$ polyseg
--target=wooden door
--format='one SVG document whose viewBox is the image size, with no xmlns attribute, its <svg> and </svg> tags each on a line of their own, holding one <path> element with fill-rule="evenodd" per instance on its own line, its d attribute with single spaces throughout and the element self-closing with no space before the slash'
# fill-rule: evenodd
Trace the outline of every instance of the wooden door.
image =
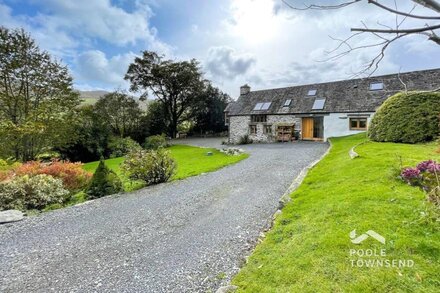
<svg viewBox="0 0 440 293">
<path fill-rule="evenodd" d="M 308 117 L 306 118 L 302 118 L 302 139 L 313 139 L 313 135 L 314 121 L 313 117 Z"/>
</svg>

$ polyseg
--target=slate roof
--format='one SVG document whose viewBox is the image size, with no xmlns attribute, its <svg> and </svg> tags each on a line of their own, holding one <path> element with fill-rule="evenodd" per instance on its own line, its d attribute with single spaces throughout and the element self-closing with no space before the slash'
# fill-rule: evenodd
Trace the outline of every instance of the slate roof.
<svg viewBox="0 0 440 293">
<path fill-rule="evenodd" d="M 363 112 L 373 112 L 390 96 L 404 89 L 402 82 L 398 79 L 398 74 L 393 74 L 359 79 L 355 79 L 323 83 L 305 85 L 274 89 L 252 91 L 244 95 L 240 95 L 237 101 L 230 103 L 225 110 L 229 116 L 247 115 L 256 114 L 294 114 Z M 432 90 L 440 88 L 440 68 L 436 69 L 410 72 L 400 74 L 400 78 L 406 85 L 408 90 Z M 323 98 L 327 99 L 322 110 L 312 110 L 314 100 Z M 270 109 L 257 111 L 253 110 L 256 104 L 265 102 L 271 102 Z M 382 82 L 384 86 L 383 90 L 379 90 L 373 91 L 369 89 L 371 83 Z M 314 89 L 318 90 L 315 96 L 307 96 L 308 91 Z M 289 107 L 282 107 L 287 99 L 293 100 Z"/>
</svg>

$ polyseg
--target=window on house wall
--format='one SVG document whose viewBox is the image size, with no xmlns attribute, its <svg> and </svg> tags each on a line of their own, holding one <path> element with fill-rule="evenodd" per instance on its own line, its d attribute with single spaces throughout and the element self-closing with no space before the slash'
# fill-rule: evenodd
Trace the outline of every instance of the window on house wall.
<svg viewBox="0 0 440 293">
<path fill-rule="evenodd" d="M 255 135 L 257 132 L 257 126 L 255 125 L 250 125 L 249 128 L 249 133 L 253 135 Z"/>
<path fill-rule="evenodd" d="M 350 126 L 350 130 L 366 130 L 367 128 L 367 118 L 350 118 L 349 120 Z"/>
<path fill-rule="evenodd" d="M 327 100 L 323 99 L 315 99 L 312 109 L 313 110 L 322 110 L 324 108 L 325 102 Z"/>
<path fill-rule="evenodd" d="M 370 90 L 373 91 L 379 90 L 383 90 L 384 86 L 385 85 L 381 82 L 373 82 L 375 83 L 370 83 Z"/>
<path fill-rule="evenodd" d="M 251 115 L 251 122 L 254 123 L 267 122 L 267 115 Z"/>
<path fill-rule="evenodd" d="M 317 90 L 315 89 L 310 89 L 307 94 L 309 96 L 315 96 L 317 94 Z"/>
<path fill-rule="evenodd" d="M 272 125 L 264 125 L 264 126 L 263 130 L 264 134 L 272 134 Z"/>
<path fill-rule="evenodd" d="M 287 99 L 284 104 L 283 106 L 286 107 L 290 106 L 291 104 L 292 99 L 291 101 L 291 99 Z"/>
</svg>

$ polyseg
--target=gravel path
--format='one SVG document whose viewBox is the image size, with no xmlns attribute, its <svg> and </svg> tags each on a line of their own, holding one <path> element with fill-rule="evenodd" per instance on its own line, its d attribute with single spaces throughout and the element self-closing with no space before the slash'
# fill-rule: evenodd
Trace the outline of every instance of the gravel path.
<svg viewBox="0 0 440 293">
<path fill-rule="evenodd" d="M 0 292 L 205 292 L 214 291 L 229 280 L 237 271 L 244 256 L 248 255 L 260 233 L 269 222 L 278 205 L 278 200 L 301 169 L 321 156 L 327 150 L 328 144 L 300 142 L 291 144 L 272 144 L 250 145 L 243 147 L 252 155 L 248 159 L 214 172 L 182 180 L 150 187 L 128 194 L 103 198 L 82 205 L 46 213 L 16 223 L 0 225 Z M 195 140 L 189 143 L 218 146 L 219 139 Z"/>
</svg>

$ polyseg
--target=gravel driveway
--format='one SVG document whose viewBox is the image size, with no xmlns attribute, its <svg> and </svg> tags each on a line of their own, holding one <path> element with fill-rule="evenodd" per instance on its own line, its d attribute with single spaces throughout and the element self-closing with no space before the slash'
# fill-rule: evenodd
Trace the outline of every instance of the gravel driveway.
<svg viewBox="0 0 440 293">
<path fill-rule="evenodd" d="M 278 205 L 278 201 L 300 170 L 321 156 L 327 150 L 328 144 L 300 142 L 289 144 L 262 144 L 243 146 L 252 155 L 248 159 L 214 172 L 182 180 L 150 187 L 124 195 L 107 197 L 81 205 L 45 213 L 16 223 L 0 225 L 0 292 L 205 292 L 214 291 L 229 280 L 237 271 L 244 258 L 254 246 L 259 234 L 269 222 Z M 218 139 L 200 139 L 181 142 L 207 146 L 220 144 Z"/>
</svg>

